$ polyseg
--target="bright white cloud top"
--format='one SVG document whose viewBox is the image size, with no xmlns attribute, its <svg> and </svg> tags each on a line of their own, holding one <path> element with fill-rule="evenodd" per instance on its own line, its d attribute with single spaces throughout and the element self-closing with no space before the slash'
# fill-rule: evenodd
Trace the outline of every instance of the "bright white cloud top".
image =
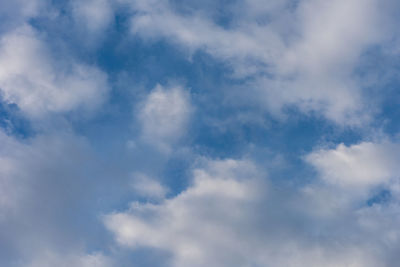
<svg viewBox="0 0 400 267">
<path fill-rule="evenodd" d="M 178 87 L 169 89 L 157 86 L 146 98 L 142 105 L 141 109 L 139 110 L 138 117 L 142 125 L 142 137 L 147 141 L 165 150 L 169 150 L 169 145 L 177 141 L 184 135 L 191 111 L 190 99 L 189 98 L 188 93 L 184 92 L 182 88 Z"/>
<path fill-rule="evenodd" d="M 0 85 L 4 100 L 10 103 L 17 104 L 19 108 L 30 116 L 42 116 L 49 112 L 67 112 L 82 107 L 90 109 L 99 105 L 104 99 L 108 89 L 106 75 L 96 68 L 71 62 L 66 58 L 60 62 L 51 57 L 45 46 L 44 42 L 38 39 L 37 34 L 30 26 L 22 26 L 11 33 L 4 35 L 1 40 L 0 55 Z"/>
<path fill-rule="evenodd" d="M 400 149 L 399 144 L 386 142 L 380 144 L 368 142 L 366 142 L 347 147 L 342 144 L 338 145 L 336 149 L 332 150 L 320 150 L 308 155 L 307 160 L 316 167 L 324 180 L 329 183 L 344 186 L 352 186 L 357 187 L 370 186 L 374 186 L 388 183 L 399 178 L 400 168 L 398 161 L 400 157 Z"/>
<path fill-rule="evenodd" d="M 270 1 L 252 0 L 95 0 L 17 1 L 5 0 L 0 3 L 0 266 L 9 267 L 75 266 L 80 267 L 200 267 L 204 266 L 223 267 L 315 267 L 324 266 L 397 267 L 400 260 L 400 131 L 399 18 L 400 4 L 393 0 L 274 0 Z"/>
</svg>

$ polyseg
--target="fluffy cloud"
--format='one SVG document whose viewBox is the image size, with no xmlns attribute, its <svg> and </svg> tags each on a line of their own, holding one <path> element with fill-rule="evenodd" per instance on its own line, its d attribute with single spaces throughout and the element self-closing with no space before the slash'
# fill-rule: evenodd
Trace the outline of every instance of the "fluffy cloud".
<svg viewBox="0 0 400 267">
<path fill-rule="evenodd" d="M 171 254 L 171 264 L 176 267 L 185 266 L 289 266 L 297 267 L 306 266 L 395 266 L 394 260 L 396 247 L 400 244 L 399 233 L 394 226 L 399 218 L 387 216 L 399 208 L 396 200 L 390 206 L 380 205 L 356 207 L 354 202 L 346 202 L 346 209 L 336 209 L 336 213 L 326 217 L 322 207 L 318 211 L 313 203 L 317 202 L 320 195 L 339 197 L 338 192 L 328 187 L 314 187 L 314 195 L 293 188 L 279 189 L 266 183 L 264 174 L 250 161 L 240 160 L 211 161 L 193 170 L 193 185 L 174 197 L 165 199 L 160 204 L 142 203 L 133 203 L 128 211 L 109 214 L 105 218 L 105 224 L 114 234 L 117 241 L 120 245 L 134 249 L 145 247 L 166 251 Z M 386 222 L 381 222 L 380 218 L 385 218 Z M 382 224 L 388 225 L 387 230 Z"/>
<path fill-rule="evenodd" d="M 198 169 L 194 171 L 194 179 L 193 186 L 172 199 L 166 199 L 161 205 L 147 204 L 132 204 L 130 211 L 126 213 L 119 213 L 108 215 L 105 219 L 106 225 L 114 232 L 119 243 L 135 248 L 139 246 L 148 246 L 167 250 L 173 253 L 174 259 L 174 266 L 203 266 L 207 264 L 218 266 L 223 262 L 234 262 L 241 259 L 240 251 L 241 246 L 237 241 L 232 228 L 226 227 L 231 221 L 233 228 L 238 227 L 247 216 L 245 207 L 253 202 L 254 194 L 258 191 L 255 185 L 258 174 L 256 169 L 250 162 L 242 161 L 227 160 L 227 161 L 208 162 L 206 169 Z M 226 247 L 224 251 L 217 251 L 220 246 Z"/>
<path fill-rule="evenodd" d="M 386 142 L 380 143 L 365 142 L 354 145 L 348 147 L 342 144 L 338 145 L 335 149 L 325 149 L 317 150 L 306 157 L 307 161 L 311 163 L 317 170 L 322 178 L 328 183 L 348 187 L 368 187 L 387 184 L 392 180 L 400 178 L 400 167 L 398 163 L 400 156 L 400 145 L 396 143 Z"/>
<path fill-rule="evenodd" d="M 108 90 L 106 74 L 94 67 L 72 61 L 61 55 L 57 55 L 58 59 L 54 58 L 51 53 L 47 48 L 45 42 L 41 40 L 40 35 L 32 27 L 25 25 L 1 37 L 0 44 L 0 90 L 3 100 L 8 103 L 15 104 L 29 117 L 34 118 L 38 118 L 53 113 L 69 112 L 75 109 L 87 110 L 91 110 L 99 105 L 104 100 Z M 60 62 L 60 58 L 64 59 Z"/>
<path fill-rule="evenodd" d="M 157 86 L 146 98 L 142 104 L 138 114 L 138 119 L 140 120 L 142 127 L 142 138 L 146 141 L 160 147 L 163 150 L 168 150 L 170 145 L 177 141 L 184 135 L 188 121 L 192 108 L 190 102 L 189 96 L 181 87 L 165 88 L 161 86 Z"/>
<path fill-rule="evenodd" d="M 317 141 L 332 133 L 319 128 L 320 121 L 304 119 L 303 114 L 314 114 L 342 124 L 364 124 L 374 115 L 364 86 L 368 87 L 369 79 L 360 80 L 364 70 L 360 59 L 370 60 L 365 54 L 372 47 L 397 53 L 392 18 L 398 6 L 393 0 L 300 0 L 247 0 L 239 1 L 135 0 L 41 1 L 14 0 L 0 5 L 0 127 L 9 127 L 9 133 L 0 132 L 0 265 L 8 267 L 70 266 L 87 267 L 133 266 L 214 267 L 237 266 L 278 266 L 307 267 L 328 266 L 397 267 L 400 259 L 400 176 L 400 144 L 394 141 L 361 142 L 351 145 L 337 144 L 332 148 L 312 148 Z M 164 87 L 160 85 L 146 92 L 131 90 L 130 80 L 148 83 L 170 80 L 166 68 L 173 68 L 170 59 L 177 64 L 173 72 L 193 87 L 196 95 L 179 86 Z M 148 45 L 161 40 L 169 42 L 188 55 L 203 51 L 222 64 L 217 69 L 206 56 L 192 64 L 182 63 L 175 52 L 167 55 L 172 47 Z M 293 120 L 266 122 L 265 110 L 277 115 L 293 108 L 301 113 L 295 125 L 287 125 Z M 98 111 L 110 92 L 111 97 L 104 109 L 83 123 L 74 119 L 90 111 Z M 196 124 L 192 147 L 184 140 L 192 122 Z M 394 114 L 380 114 L 391 127 L 397 123 Z M 348 131 L 358 136 L 375 130 L 363 128 L 361 133 L 349 126 Z M 339 140 L 347 138 L 346 132 L 333 128 Z M 135 134 L 132 138 L 132 109 L 135 113 Z M 84 63 L 77 56 L 91 62 L 97 62 L 102 68 Z M 218 70 L 221 66 L 227 67 L 232 76 Z M 132 34 L 145 40 L 127 37 L 127 27 Z M 109 80 L 114 83 L 116 90 L 109 92 Z M 300 151 L 312 151 L 301 160 Z M 378 89 L 381 79 L 371 78 Z M 151 68 L 159 58 L 156 72 Z M 264 162 L 270 157 L 279 163 Z"/>
</svg>

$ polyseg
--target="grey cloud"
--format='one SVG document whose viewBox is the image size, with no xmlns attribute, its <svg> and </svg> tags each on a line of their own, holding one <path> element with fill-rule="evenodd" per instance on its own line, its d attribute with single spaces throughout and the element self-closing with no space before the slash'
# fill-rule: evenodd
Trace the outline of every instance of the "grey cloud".
<svg viewBox="0 0 400 267">
<path fill-rule="evenodd" d="M 101 180 L 91 149 L 86 140 L 72 135 L 64 133 L 41 135 L 25 140 L 19 140 L 0 132 L 0 189 L 0 266 L 52 266 L 58 261 L 57 265 L 68 266 L 68 262 L 76 266 L 101 266 L 91 262 L 103 261 L 103 256 L 85 256 L 88 240 L 82 236 L 91 236 L 96 228 L 96 218 L 97 214 L 94 209 L 98 200 L 95 193 L 98 189 L 97 182 Z M 71 262 L 83 262 L 76 265 Z M 91 222 L 88 229 L 87 222 Z"/>
</svg>

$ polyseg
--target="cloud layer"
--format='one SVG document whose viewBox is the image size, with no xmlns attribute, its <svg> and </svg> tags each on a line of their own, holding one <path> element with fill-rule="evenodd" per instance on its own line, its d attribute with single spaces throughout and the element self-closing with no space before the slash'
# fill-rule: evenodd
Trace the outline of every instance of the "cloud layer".
<svg viewBox="0 0 400 267">
<path fill-rule="evenodd" d="M 29 266 L 126 267 L 167 266 L 173 267 L 324 266 L 397 267 L 400 259 L 400 179 L 400 124 L 398 106 L 400 100 L 398 67 L 399 43 L 397 14 L 400 6 L 395 0 L 299 0 L 235 0 L 229 1 L 145 0 L 33 1 L 18 0 L 0 2 L 0 266 L 11 267 Z"/>
</svg>

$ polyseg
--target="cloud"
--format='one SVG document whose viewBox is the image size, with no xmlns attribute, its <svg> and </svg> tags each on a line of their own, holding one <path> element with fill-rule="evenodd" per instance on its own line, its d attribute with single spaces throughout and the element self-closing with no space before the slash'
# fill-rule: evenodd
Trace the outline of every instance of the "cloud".
<svg viewBox="0 0 400 267">
<path fill-rule="evenodd" d="M 51 267 L 55 266 L 66 267 L 74 266 L 81 267 L 109 267 L 113 266 L 112 261 L 108 258 L 101 254 L 92 254 L 84 255 L 74 254 L 66 255 L 62 254 L 59 255 L 52 252 L 48 252 L 44 255 L 40 255 L 37 260 L 36 260 L 24 266 L 33 267 Z"/>
<path fill-rule="evenodd" d="M 325 187 L 312 184 L 314 192 L 292 187 L 279 189 L 265 180 L 265 174 L 249 160 L 209 160 L 193 170 L 193 184 L 173 198 L 165 198 L 160 204 L 142 203 L 133 203 L 128 211 L 111 213 L 104 218 L 105 224 L 120 245 L 134 250 L 145 247 L 166 251 L 171 255 L 171 266 L 291 266 L 295 267 L 310 266 L 395 266 L 396 248 L 399 243 L 399 232 L 394 226 L 398 220 L 397 216 L 393 217 L 388 216 L 398 208 L 398 201 L 393 201 L 391 205 L 381 204 L 360 207 L 354 199 L 345 203 L 345 208 L 337 209 L 335 213 L 328 214 L 322 209 L 329 208 L 329 201 L 339 197 L 341 192 L 331 187 Z M 325 201 L 320 202 L 319 197 L 325 197 Z M 321 208 L 316 206 L 321 202 Z"/>
<path fill-rule="evenodd" d="M 184 136 L 192 108 L 190 102 L 189 94 L 180 87 L 166 88 L 158 85 L 146 98 L 142 104 L 138 114 L 137 115 L 142 127 L 142 138 L 149 143 L 159 147 L 163 150 L 168 150 L 170 146 Z"/>
<path fill-rule="evenodd" d="M 257 191 L 254 185 L 256 172 L 255 168 L 251 163 L 244 161 L 227 160 L 207 163 L 206 169 L 195 169 L 193 186 L 172 199 L 167 199 L 159 205 L 149 204 L 132 204 L 130 212 L 110 214 L 105 219 L 106 226 L 114 232 L 119 243 L 133 248 L 144 246 L 149 246 L 167 250 L 173 253 L 175 266 L 203 266 L 209 264 L 216 266 L 217 261 L 207 257 L 212 255 L 218 258 L 217 253 L 221 257 L 218 261 L 223 260 L 233 263 L 238 257 L 234 254 L 239 252 L 235 246 L 239 245 L 230 236 L 232 230 L 224 226 L 231 221 L 235 225 L 240 223 L 241 218 L 246 218 L 246 211 L 242 209 L 248 202 L 252 202 L 253 192 Z M 229 251 L 216 251 L 220 245 L 226 245 Z"/>
<path fill-rule="evenodd" d="M 145 197 L 152 199 L 160 199 L 164 198 L 168 191 L 168 189 L 161 184 L 156 180 L 151 178 L 145 174 L 141 173 L 136 173 L 133 175 L 134 179 L 132 183 L 132 187 L 136 194 L 140 196 Z"/>
<path fill-rule="evenodd" d="M 374 124 L 365 127 L 370 120 L 384 119 L 382 131 L 394 137 L 398 122 L 391 106 L 376 118 L 373 93 L 381 94 L 380 85 L 392 78 L 377 77 L 387 68 L 385 60 L 398 52 L 394 18 L 398 5 L 394 1 L 362 0 L 270 0 L 216 1 L 158 0 L 139 0 L 37 1 L 16 0 L 0 6 L 0 70 L 0 126 L 12 130 L 0 132 L 0 266 L 12 267 L 71 266 L 85 267 L 142 266 L 201 267 L 264 266 L 312 267 L 327 266 L 397 267 L 399 260 L 400 236 L 400 189 L 400 143 L 388 137 L 365 142 L 369 133 L 376 131 Z M 176 86 L 146 85 L 171 80 L 170 73 L 180 76 L 191 89 Z M 265 115 L 266 111 L 278 117 L 287 111 L 295 117 L 282 122 Z M 315 142 L 326 139 L 338 141 L 332 147 L 315 147 Z M 395 90 L 389 88 L 388 97 L 396 104 Z M 177 46 L 181 53 L 170 53 L 171 45 Z M 337 125 L 358 125 L 364 128 L 346 127 L 346 131 Z M 358 140 L 348 146 L 340 142 Z M 150 42 L 166 42 L 170 44 L 154 45 Z M 187 63 L 182 61 L 182 55 L 190 58 Z M 373 72 L 374 78 L 362 79 Z M 306 118 L 310 113 L 319 120 Z M 139 83 L 132 88 L 132 80 Z"/>
<path fill-rule="evenodd" d="M 89 34 L 96 34 L 94 35 L 104 34 L 108 26 L 113 22 L 114 12 L 112 4 L 109 0 L 101 0 L 79 1 L 73 0 L 75 1 L 71 1 L 71 10 L 72 16 L 77 24 L 79 29 L 86 29 Z"/>
<path fill-rule="evenodd" d="M 94 164 L 94 156 L 87 141 L 83 138 L 74 135 L 63 133 L 44 134 L 23 140 L 19 140 L 0 131 L 0 207 L 0 266 L 91 266 L 96 267 L 107 266 L 105 257 L 100 254 L 86 255 L 87 245 L 90 241 L 83 237 L 91 236 L 96 229 L 97 213 L 94 209 L 98 200 L 97 192 L 101 178 L 98 172 L 98 166 Z"/>
<path fill-rule="evenodd" d="M 47 4 L 47 0 L 42 1 L 34 0 L 16 0 L 8 3 L 3 1 L 0 4 L 0 20 L 3 22 L 0 26 L 0 33 L 2 33 L 9 30 L 20 26 L 24 24 L 28 20 L 39 15 L 41 13 L 45 13 Z"/>
<path fill-rule="evenodd" d="M 356 71 L 359 67 L 359 59 L 362 53 L 374 45 L 379 45 L 390 40 L 393 34 L 387 26 L 390 20 L 385 15 L 387 6 L 381 6 L 378 1 L 372 0 L 365 1 L 355 0 L 348 1 L 340 0 L 331 1 L 311 0 L 301 1 L 295 5 L 289 1 L 273 1 L 268 5 L 259 1 L 235 1 L 222 7 L 219 2 L 214 3 L 212 9 L 202 5 L 192 4 L 188 1 L 179 1 L 175 4 L 163 0 L 142 1 L 138 0 L 130 3 L 134 13 L 132 17 L 132 32 L 146 39 L 156 40 L 164 39 L 192 52 L 203 50 L 232 67 L 236 77 L 247 79 L 246 90 L 236 102 L 251 100 L 252 104 L 257 103 L 273 114 L 280 114 L 287 106 L 294 106 L 307 114 L 315 112 L 339 124 L 358 125 L 366 123 L 370 118 L 362 85 L 357 82 Z"/>
<path fill-rule="evenodd" d="M 323 149 L 314 151 L 306 157 L 307 161 L 314 166 L 319 173 L 321 178 L 328 183 L 346 187 L 370 187 L 387 184 L 393 179 L 399 179 L 400 167 L 397 160 L 400 159 L 400 145 L 396 143 L 386 142 L 381 143 L 363 142 L 362 143 L 350 146 L 346 146 L 340 143 L 335 149 Z"/>
<path fill-rule="evenodd" d="M 0 90 L 3 100 L 11 104 L 15 104 L 23 111 L 25 115 L 31 118 L 39 118 L 51 114 L 63 113 L 72 111 L 78 109 L 86 111 L 90 111 L 97 107 L 105 100 L 108 90 L 107 79 L 107 75 L 95 67 L 76 62 L 67 58 L 67 55 L 57 55 L 57 59 L 53 56 L 40 36 L 32 27 L 25 25 L 2 36 L 0 42 Z"/>
</svg>

